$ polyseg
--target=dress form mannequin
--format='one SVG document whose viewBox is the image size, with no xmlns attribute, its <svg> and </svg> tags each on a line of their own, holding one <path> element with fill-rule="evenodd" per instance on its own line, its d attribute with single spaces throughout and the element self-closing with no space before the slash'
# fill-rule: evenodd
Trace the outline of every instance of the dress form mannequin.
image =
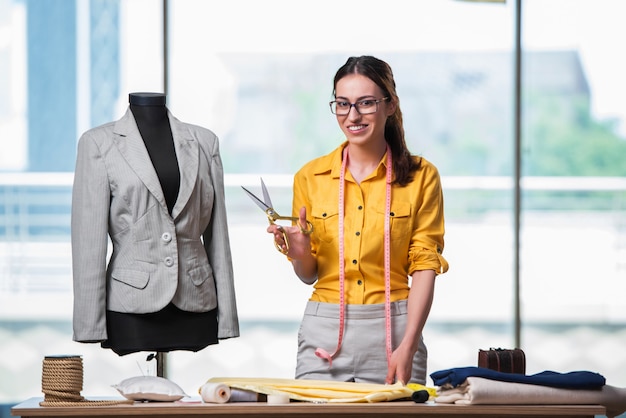
<svg viewBox="0 0 626 418">
<path fill-rule="evenodd" d="M 171 303 L 160 311 L 146 314 L 121 313 L 107 310 L 106 315 L 108 339 L 102 343 L 102 347 L 111 349 L 119 355 L 123 355 L 140 351 L 156 351 L 160 353 L 175 350 L 197 351 L 209 345 L 217 343 L 217 308 L 208 312 L 196 313 L 183 311 Z M 130 108 L 161 186 L 170 216 L 178 196 L 181 179 L 174 141 L 169 119 L 169 112 L 166 106 L 166 95 L 158 93 L 130 93 L 129 98 Z M 156 241 L 161 237 L 155 237 Z M 157 368 L 159 361 L 157 357 Z"/>
</svg>

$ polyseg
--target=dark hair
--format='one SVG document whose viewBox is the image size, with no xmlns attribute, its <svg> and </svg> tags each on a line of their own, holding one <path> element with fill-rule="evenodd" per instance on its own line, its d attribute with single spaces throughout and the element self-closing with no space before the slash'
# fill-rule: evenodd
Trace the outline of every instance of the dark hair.
<svg viewBox="0 0 626 418">
<path fill-rule="evenodd" d="M 395 103 L 396 107 L 395 113 L 387 119 L 384 132 L 385 138 L 391 150 L 393 159 L 394 183 L 405 186 L 412 180 L 414 172 L 419 168 L 421 159 L 416 162 L 406 146 L 402 114 L 391 67 L 385 62 L 372 56 L 361 56 L 359 57 L 350 57 L 343 66 L 339 68 L 334 78 L 333 89 L 333 95 L 335 95 L 338 81 L 349 74 L 359 74 L 367 77 L 380 87 L 384 96 L 389 97 L 391 102 Z"/>
</svg>

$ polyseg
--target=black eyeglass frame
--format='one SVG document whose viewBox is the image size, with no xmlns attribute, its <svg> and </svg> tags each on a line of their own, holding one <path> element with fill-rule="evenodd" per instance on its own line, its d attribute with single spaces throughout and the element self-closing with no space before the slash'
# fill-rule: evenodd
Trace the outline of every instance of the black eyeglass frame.
<svg viewBox="0 0 626 418">
<path fill-rule="evenodd" d="M 378 111 L 378 104 L 386 101 L 390 99 L 389 97 L 384 97 L 380 99 L 366 99 L 358 100 L 357 102 L 353 103 L 341 100 L 340 102 L 344 102 L 350 105 L 346 113 L 342 113 L 338 114 L 336 111 L 336 105 L 338 101 L 336 100 L 329 102 L 330 109 L 332 113 L 338 116 L 344 116 L 348 115 L 353 106 L 357 112 L 361 115 L 373 114 Z M 357 106 L 363 101 L 371 101 L 375 103 L 375 110 L 371 112 L 362 113 Z"/>
</svg>

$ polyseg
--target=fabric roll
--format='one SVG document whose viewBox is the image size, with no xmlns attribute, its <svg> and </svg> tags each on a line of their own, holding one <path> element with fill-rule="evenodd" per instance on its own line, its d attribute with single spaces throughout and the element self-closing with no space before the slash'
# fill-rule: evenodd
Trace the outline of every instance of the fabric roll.
<svg viewBox="0 0 626 418">
<path fill-rule="evenodd" d="M 259 394 L 255 392 L 251 391 L 234 388 L 230 388 L 231 393 L 230 398 L 228 402 L 232 403 L 235 402 L 259 402 Z"/>
<path fill-rule="evenodd" d="M 207 403 L 224 403 L 228 402 L 231 396 L 231 391 L 229 386 L 225 384 L 221 383 L 205 383 L 200 389 L 200 394 L 203 401 Z"/>
</svg>

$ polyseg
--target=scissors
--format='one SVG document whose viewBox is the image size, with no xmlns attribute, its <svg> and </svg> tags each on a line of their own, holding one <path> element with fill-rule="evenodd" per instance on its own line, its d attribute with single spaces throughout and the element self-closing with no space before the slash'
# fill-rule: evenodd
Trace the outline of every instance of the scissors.
<svg viewBox="0 0 626 418">
<path fill-rule="evenodd" d="M 307 228 L 303 228 L 299 223 L 299 218 L 290 216 L 282 216 L 277 213 L 273 207 L 270 196 L 262 178 L 261 179 L 261 184 L 263 195 L 263 200 L 260 199 L 244 187 L 240 186 L 260 208 L 266 213 L 270 225 L 276 224 L 276 221 L 285 220 L 296 222 L 300 228 L 301 233 L 308 235 L 313 232 L 313 226 L 310 221 L 306 220 Z M 289 249 L 289 244 L 287 235 L 281 226 L 279 225 L 285 244 L 285 248 L 281 247 L 274 241 L 277 250 L 286 255 Z"/>
</svg>

